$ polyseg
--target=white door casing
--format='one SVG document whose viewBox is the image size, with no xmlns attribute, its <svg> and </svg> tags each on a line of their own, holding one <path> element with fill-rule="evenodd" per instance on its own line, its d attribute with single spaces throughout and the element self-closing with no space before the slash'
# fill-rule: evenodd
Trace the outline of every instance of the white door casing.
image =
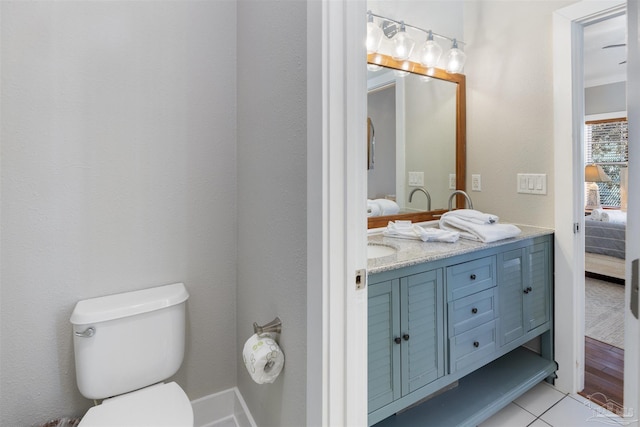
<svg viewBox="0 0 640 427">
<path fill-rule="evenodd" d="M 573 224 L 578 224 L 581 233 L 584 226 L 583 199 L 583 128 L 584 112 L 582 42 L 583 25 L 619 12 L 627 7 L 628 27 L 627 110 L 629 122 L 629 174 L 626 264 L 626 283 L 631 284 L 631 260 L 640 257 L 640 227 L 634 214 L 640 212 L 640 186 L 633 186 L 633 182 L 640 182 L 640 164 L 634 159 L 640 159 L 640 148 L 636 142 L 640 140 L 640 130 L 635 124 L 640 123 L 640 60 L 638 26 L 638 1 L 613 1 L 583 1 L 558 10 L 553 16 L 554 42 L 554 139 L 555 175 L 558 182 L 570 182 L 571 186 L 556 186 L 555 213 L 556 242 L 555 265 L 555 343 L 555 355 L 560 367 L 556 386 L 564 391 L 575 393 L 583 389 L 584 380 L 584 240 L 581 234 L 573 233 Z M 640 405 L 639 382 L 640 329 L 638 320 L 633 317 L 629 309 L 631 288 L 627 284 L 625 299 L 625 330 L 624 405 L 634 419 L 638 419 Z"/>
<path fill-rule="evenodd" d="M 307 0 L 307 9 L 307 261 L 307 426 L 365 426 L 367 422 L 367 288 L 356 289 L 356 277 L 359 270 L 361 285 L 366 285 L 366 148 L 366 56 L 365 43 L 366 5 L 364 0 Z"/>
</svg>

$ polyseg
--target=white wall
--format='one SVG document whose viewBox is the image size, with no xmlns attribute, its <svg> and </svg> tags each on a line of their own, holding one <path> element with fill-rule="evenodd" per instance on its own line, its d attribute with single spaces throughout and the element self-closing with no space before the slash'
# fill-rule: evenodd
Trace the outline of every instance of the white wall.
<svg viewBox="0 0 640 427">
<path fill-rule="evenodd" d="M 585 88 L 585 115 L 603 114 L 604 113 L 626 111 L 626 82 L 617 82 L 598 86 L 593 86 Z"/>
<path fill-rule="evenodd" d="M 465 2 L 464 16 L 468 58 L 465 73 L 467 77 L 467 144 L 468 178 L 473 174 L 482 174 L 482 192 L 471 192 L 475 207 L 480 210 L 494 212 L 505 220 L 534 225 L 553 227 L 554 208 L 553 195 L 556 184 L 553 174 L 553 89 L 552 62 L 552 11 L 574 2 L 570 1 L 483 1 L 479 2 Z M 516 193 L 516 173 L 547 173 L 547 195 L 529 195 Z"/>
<path fill-rule="evenodd" d="M 498 214 L 503 220 L 541 226 L 553 227 L 553 191 L 555 184 L 553 174 L 553 111 L 551 15 L 553 11 L 576 1 L 468 1 L 452 2 L 407 0 L 402 2 L 379 1 L 367 1 L 368 8 L 377 13 L 463 40 L 467 59 L 464 71 L 467 78 L 467 187 L 476 209 Z M 516 194 L 516 173 L 547 173 L 547 196 Z M 482 192 L 471 192 L 471 174 L 482 174 Z"/>
<path fill-rule="evenodd" d="M 278 315 L 284 323 L 280 343 L 286 358 L 284 369 L 275 383 L 259 385 L 252 381 L 241 363 L 238 367 L 238 386 L 254 417 L 260 426 L 303 426 L 306 421 L 306 355 L 307 347 L 306 326 L 307 229 L 306 225 L 307 211 L 306 171 L 307 165 L 307 100 L 306 1 L 239 0 L 238 5 L 238 223 L 237 346 L 239 355 L 246 339 L 253 333 L 252 322 L 266 323 Z M 321 337 L 312 337 L 317 344 L 317 351 L 321 351 Z"/>
<path fill-rule="evenodd" d="M 235 289 L 236 277 L 236 184 L 235 1 L 62 2 L 5 2 L 1 3 L 2 93 L 2 175 L 1 406 L 0 426 L 36 425 L 54 417 L 82 414 L 91 403 L 77 393 L 69 316 L 78 299 L 183 281 L 190 292 L 186 359 L 176 378 L 192 399 L 236 385 Z"/>
</svg>

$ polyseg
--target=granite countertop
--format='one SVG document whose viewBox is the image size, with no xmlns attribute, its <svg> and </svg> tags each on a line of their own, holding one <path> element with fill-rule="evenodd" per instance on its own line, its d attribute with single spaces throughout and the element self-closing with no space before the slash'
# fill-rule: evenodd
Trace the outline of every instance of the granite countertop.
<svg viewBox="0 0 640 427">
<path fill-rule="evenodd" d="M 373 274 L 454 256 L 492 247 L 500 246 L 506 244 L 529 238 L 553 234 L 554 230 L 545 228 L 517 224 L 523 232 L 516 237 L 489 243 L 484 243 L 460 238 L 456 243 L 423 242 L 416 240 L 386 237 L 382 234 L 382 228 L 378 234 L 374 232 L 368 236 L 368 243 L 394 247 L 398 251 L 391 255 L 368 260 L 368 274 Z"/>
</svg>

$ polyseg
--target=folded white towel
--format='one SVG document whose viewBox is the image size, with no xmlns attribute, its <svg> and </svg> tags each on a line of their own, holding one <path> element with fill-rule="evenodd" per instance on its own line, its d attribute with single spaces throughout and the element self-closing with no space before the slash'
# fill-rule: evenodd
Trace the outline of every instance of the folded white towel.
<svg viewBox="0 0 640 427">
<path fill-rule="evenodd" d="M 491 224 L 499 222 L 499 217 L 495 215 L 491 214 L 484 213 L 476 210 L 470 209 L 458 209 L 453 211 L 448 212 L 443 215 L 460 217 L 460 218 L 471 222 L 477 224 Z"/>
<path fill-rule="evenodd" d="M 400 209 L 399 205 L 395 201 L 386 199 L 373 199 L 375 200 L 367 199 L 367 216 L 371 217 L 389 215 L 394 215 L 399 213 Z"/>
<path fill-rule="evenodd" d="M 602 213 L 606 211 L 605 210 L 600 208 L 596 208 L 591 211 L 591 219 L 596 220 L 602 220 Z"/>
<path fill-rule="evenodd" d="M 487 243 L 517 236 L 522 232 L 517 226 L 510 224 L 500 224 L 496 223 L 488 224 L 478 224 L 474 222 L 465 220 L 458 216 L 445 214 L 441 217 L 439 225 L 442 230 L 457 231 L 460 233 L 460 237 L 470 240 L 481 241 Z"/>
<path fill-rule="evenodd" d="M 380 206 L 381 211 L 381 215 L 391 215 L 398 214 L 400 210 L 399 205 L 395 201 L 387 199 L 377 199 L 373 200 Z"/>
<path fill-rule="evenodd" d="M 627 220 L 627 213 L 620 210 L 604 210 L 601 214 L 601 221 L 606 222 L 615 223 L 626 224 Z"/>
<path fill-rule="evenodd" d="M 380 205 L 376 202 L 372 200 L 367 200 L 367 216 L 369 217 L 373 217 L 380 216 L 382 211 Z"/>
<path fill-rule="evenodd" d="M 457 241 L 460 236 L 460 232 L 443 230 L 430 227 L 424 228 L 418 225 L 413 224 L 409 221 L 397 221 L 395 222 L 389 222 L 387 228 L 383 231 L 383 235 L 390 237 L 410 239 L 421 240 L 425 242 L 445 242 L 452 243 Z"/>
</svg>

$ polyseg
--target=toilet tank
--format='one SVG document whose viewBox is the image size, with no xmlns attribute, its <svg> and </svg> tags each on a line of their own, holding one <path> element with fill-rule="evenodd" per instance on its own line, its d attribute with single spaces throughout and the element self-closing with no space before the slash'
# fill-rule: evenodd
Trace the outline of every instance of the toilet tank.
<svg viewBox="0 0 640 427">
<path fill-rule="evenodd" d="M 129 392 L 165 380 L 177 372 L 183 360 L 185 343 L 185 305 L 189 296 L 182 282 L 136 291 L 123 293 L 79 301 L 75 307 L 70 320 L 73 326 L 73 333 L 77 386 L 84 397 L 91 399 L 101 399 Z"/>
</svg>

